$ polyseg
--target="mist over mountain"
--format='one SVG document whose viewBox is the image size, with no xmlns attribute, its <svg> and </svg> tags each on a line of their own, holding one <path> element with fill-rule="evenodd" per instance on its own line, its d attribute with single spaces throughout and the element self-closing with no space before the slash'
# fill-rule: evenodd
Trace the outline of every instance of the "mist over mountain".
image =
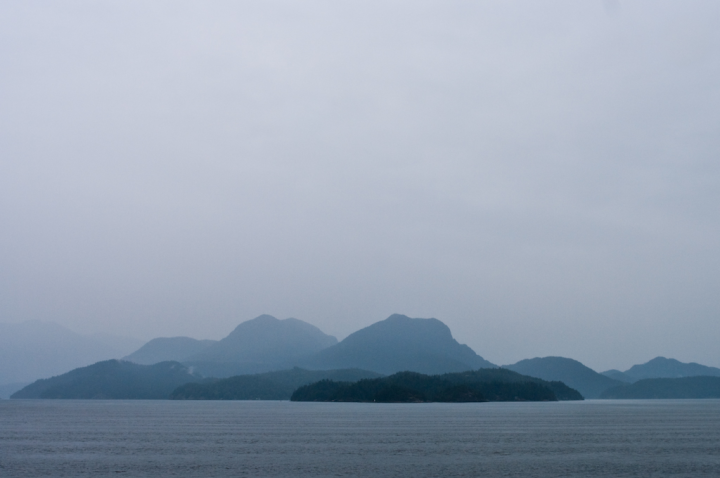
<svg viewBox="0 0 720 478">
<path fill-rule="evenodd" d="M 133 353 L 122 358 L 124 360 L 139 364 L 149 365 L 165 361 L 176 361 L 181 362 L 193 355 L 198 354 L 217 342 L 214 340 L 199 340 L 187 337 L 170 337 L 168 338 L 156 338 L 149 341 Z"/>
<path fill-rule="evenodd" d="M 32 398 L 30 399 L 167 399 L 172 391 L 181 384 L 201 380 L 201 377 L 190 372 L 188 368 L 177 362 L 163 362 L 152 365 L 141 365 L 119 360 L 107 360 L 86 367 L 78 368 L 64 374 L 47 379 L 38 380 L 12 395 L 14 399 Z"/>
<path fill-rule="evenodd" d="M 452 336 L 450 329 L 438 319 L 421 319 L 395 314 L 386 319 L 355 332 L 339 343 L 323 350 L 301 363 L 309 368 L 328 369 L 357 368 L 385 374 L 390 374 L 402 371 L 410 371 L 428 374 L 435 374 L 471 370 L 496 366 L 475 353 L 470 347 L 458 343 Z"/>
<path fill-rule="evenodd" d="M 703 365 L 696 363 L 684 363 L 672 358 L 657 357 L 643 364 L 634 365 L 623 373 L 633 381 L 649 378 L 675 378 L 699 376 L 720 376 L 720 369 Z"/>
<path fill-rule="evenodd" d="M 78 334 L 62 326 L 51 322 L 28 321 L 14 324 L 0 323 L 0 385 L 16 383 L 26 383 L 64 373 L 70 370 L 104 360 L 122 357 L 141 346 L 143 342 L 136 339 L 106 335 L 87 336 Z"/>
<path fill-rule="evenodd" d="M 502 367 L 523 374 L 551 381 L 561 381 L 570 387 L 577 390 L 586 398 L 599 398 L 602 392 L 611 387 L 619 385 L 623 383 L 598 373 L 576 360 L 562 357 L 545 357 L 522 360 L 514 364 Z"/>
</svg>

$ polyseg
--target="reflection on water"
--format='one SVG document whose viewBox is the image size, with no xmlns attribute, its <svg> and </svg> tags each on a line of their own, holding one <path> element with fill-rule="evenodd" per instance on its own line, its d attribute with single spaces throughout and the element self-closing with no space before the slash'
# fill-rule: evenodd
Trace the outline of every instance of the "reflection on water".
<svg viewBox="0 0 720 478">
<path fill-rule="evenodd" d="M 360 476 L 611 477 L 720 476 L 720 400 L 670 401 L 599 401 L 540 403 L 414 404 L 340 404 L 332 403 L 169 401 L 0 401 L 0 477 L 29 476 L 257 476 L 290 477 Z"/>
</svg>

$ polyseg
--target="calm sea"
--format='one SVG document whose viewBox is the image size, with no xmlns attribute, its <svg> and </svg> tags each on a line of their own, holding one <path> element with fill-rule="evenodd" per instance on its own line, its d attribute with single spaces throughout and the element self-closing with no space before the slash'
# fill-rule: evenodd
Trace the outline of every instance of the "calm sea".
<svg viewBox="0 0 720 478">
<path fill-rule="evenodd" d="M 357 404 L 266 402 L 156 401 L 26 401 L 0 400 L 0 477 L 83 476 L 213 477 L 217 476 L 298 477 L 386 476 L 423 477 L 720 477 L 720 400 L 668 401 L 600 401 L 539 403 L 415 404 Z"/>
</svg>

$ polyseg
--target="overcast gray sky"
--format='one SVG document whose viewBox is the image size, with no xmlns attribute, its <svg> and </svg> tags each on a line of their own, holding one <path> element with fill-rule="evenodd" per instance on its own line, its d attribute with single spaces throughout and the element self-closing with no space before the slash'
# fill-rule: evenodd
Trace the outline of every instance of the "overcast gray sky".
<svg viewBox="0 0 720 478">
<path fill-rule="evenodd" d="M 264 313 L 305 320 L 340 338 L 396 312 L 416 317 L 436 317 L 450 326 L 456 338 L 499 365 L 534 356 L 559 355 L 575 358 L 596 369 L 625 368 L 661 355 L 720 367 L 720 1 L 410 1 L 21 1 L 0 2 L 0 321 L 51 320 L 83 333 L 107 332 L 147 339 L 157 336 L 223 337 L 240 322 Z"/>
</svg>

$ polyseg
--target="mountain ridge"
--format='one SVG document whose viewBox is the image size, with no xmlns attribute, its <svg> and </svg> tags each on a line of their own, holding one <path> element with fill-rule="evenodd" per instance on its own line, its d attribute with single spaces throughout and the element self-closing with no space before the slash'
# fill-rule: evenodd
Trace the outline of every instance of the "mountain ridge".
<svg viewBox="0 0 720 478">
<path fill-rule="evenodd" d="M 506 365 L 502 367 L 519 373 L 547 380 L 555 380 L 560 381 L 577 390 L 586 398 L 599 398 L 602 392 L 607 389 L 621 384 L 621 382 L 600 374 L 576 360 L 563 357 L 550 356 L 548 357 L 538 357 L 531 359 L 525 359 L 511 365 Z"/>
<path fill-rule="evenodd" d="M 469 347 L 456 341 L 447 325 L 435 318 L 425 319 L 412 318 L 399 314 L 394 314 L 386 319 L 372 324 L 351 334 L 339 343 L 323 350 L 300 364 L 308 368 L 323 369 L 358 368 L 384 374 L 389 374 L 401 371 L 410 371 L 430 374 L 456 372 L 497 366 L 479 356 Z"/>
<path fill-rule="evenodd" d="M 697 376 L 720 376 L 720 368 L 711 367 L 692 362 L 688 363 L 684 363 L 672 358 L 667 358 L 659 356 L 643 364 L 636 364 L 623 373 L 635 381 L 648 378 L 679 378 Z"/>
<path fill-rule="evenodd" d="M 720 376 L 690 376 L 677 378 L 658 378 L 642 379 L 631 384 L 625 384 L 608 389 L 602 393 L 601 398 L 610 399 L 699 399 L 720 398 Z"/>
<path fill-rule="evenodd" d="M 209 346 L 204 350 L 190 356 L 185 360 L 189 363 L 196 362 L 245 363 L 286 363 L 317 352 L 337 343 L 337 339 L 324 333 L 317 327 L 298 319 L 290 318 L 281 320 L 267 314 L 263 314 L 253 319 L 241 323 L 229 334 L 224 338 Z"/>
<path fill-rule="evenodd" d="M 11 398 L 18 399 L 165 399 L 177 386 L 193 381 L 198 381 L 202 378 L 194 374 L 185 366 L 177 362 L 163 362 L 151 365 L 141 365 L 126 361 L 114 359 L 95 363 L 89 366 L 74 369 L 64 374 L 36 381 L 13 394 Z"/>
<path fill-rule="evenodd" d="M 130 354 L 121 359 L 143 365 L 150 365 L 161 362 L 168 361 L 176 361 L 181 362 L 191 356 L 204 350 L 218 341 L 212 340 L 200 340 L 188 337 L 181 336 L 177 337 L 160 337 L 152 339 Z"/>
</svg>

